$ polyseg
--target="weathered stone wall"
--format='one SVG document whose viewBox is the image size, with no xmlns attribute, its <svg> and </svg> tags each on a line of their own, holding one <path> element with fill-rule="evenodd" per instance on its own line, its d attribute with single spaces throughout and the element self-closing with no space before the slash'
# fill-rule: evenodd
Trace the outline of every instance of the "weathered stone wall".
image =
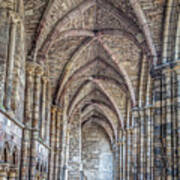
<svg viewBox="0 0 180 180">
<path fill-rule="evenodd" d="M 113 179 L 113 155 L 112 148 L 110 144 L 109 140 L 106 134 L 102 128 L 96 124 L 90 122 L 86 124 L 85 124 L 82 130 L 82 157 L 83 169 L 84 179 L 91 180 L 109 180 Z"/>
<path fill-rule="evenodd" d="M 79 113 L 78 111 L 74 113 L 73 120 L 69 126 L 69 131 L 70 129 L 69 136 L 69 149 L 68 166 L 68 179 L 78 179 L 80 178 L 80 174 L 81 158 L 81 144 L 82 146 L 81 138 L 82 140 L 81 131 L 81 118 Z"/>
<path fill-rule="evenodd" d="M 43 180 L 76 180 L 89 179 L 109 180 L 113 179 L 128 180 L 155 180 L 166 179 L 180 180 L 180 119 L 179 108 L 180 100 L 179 96 L 180 88 L 179 66 L 180 48 L 180 23 L 179 0 L 173 0 L 166 1 L 142 0 L 57 0 L 49 1 L 45 0 L 0 0 L 0 179 Z"/>
<path fill-rule="evenodd" d="M 4 1 L 0 4 L 1 12 L 1 41 L 0 40 L 1 48 L 1 56 L 0 54 L 1 60 L 1 80 L 0 78 L 1 84 L 1 99 L 0 101 L 1 105 L 1 109 L 7 110 L 11 113 L 11 117 L 23 122 L 23 113 L 24 103 L 22 103 L 24 99 L 25 79 L 25 52 L 24 48 L 25 44 L 24 39 L 24 29 L 23 16 L 24 18 L 23 9 L 23 3 L 15 1 L 5 3 Z"/>
</svg>

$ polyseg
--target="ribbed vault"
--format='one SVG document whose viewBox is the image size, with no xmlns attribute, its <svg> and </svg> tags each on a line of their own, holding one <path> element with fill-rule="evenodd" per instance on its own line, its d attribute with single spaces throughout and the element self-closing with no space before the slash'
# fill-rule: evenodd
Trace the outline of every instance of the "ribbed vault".
<svg viewBox="0 0 180 180">
<path fill-rule="evenodd" d="M 131 107 L 137 105 L 139 98 L 137 94 L 139 85 L 139 76 L 142 60 L 146 56 L 155 56 L 152 53 L 153 46 L 151 40 L 152 40 L 148 33 L 148 27 L 140 27 L 144 17 L 141 12 L 136 18 L 137 11 L 133 9 L 129 3 L 124 3 L 121 8 L 118 4 L 118 2 L 114 1 L 99 0 L 95 1 L 87 0 L 89 1 L 76 1 L 70 5 L 65 2 L 61 5 L 65 10 L 60 12 L 56 8 L 60 2 L 56 1 L 53 2 L 49 1 L 48 6 L 41 21 L 36 37 L 36 42 L 31 55 L 37 57 L 36 61 L 49 67 L 49 76 L 51 77 L 53 89 L 52 94 L 54 98 L 54 102 L 60 106 L 64 105 L 64 99 L 68 99 L 66 111 L 66 116 L 71 118 L 74 112 L 87 106 L 92 112 L 97 109 L 101 109 L 101 114 L 108 119 L 113 119 L 113 125 L 117 131 L 119 127 L 123 128 L 126 123 L 123 119 L 126 113 L 125 110 L 127 102 L 131 103 Z M 47 21 L 49 17 L 53 17 L 53 21 Z M 130 12 L 126 14 L 125 9 Z"/>
<path fill-rule="evenodd" d="M 76 180 L 81 179 L 92 180 L 96 179 L 103 180 L 122 180 L 136 179 L 140 180 L 173 179 L 180 179 L 180 60 L 180 0 L 0 0 L 0 179 L 10 179 L 33 180 L 37 179 L 58 180 Z"/>
<path fill-rule="evenodd" d="M 74 143 L 78 143 L 79 135 L 76 128 L 90 122 L 94 123 L 103 128 L 113 147 L 113 143 L 118 142 L 120 129 L 125 129 L 130 123 L 128 119 L 131 107 L 137 106 L 140 102 L 144 102 L 145 94 L 140 93 L 145 88 L 147 79 L 143 78 L 148 71 L 149 65 L 156 61 L 156 54 L 151 35 L 143 12 L 138 3 L 133 1 L 120 2 L 113 0 L 91 0 L 83 1 L 79 0 L 71 2 L 67 1 L 61 2 L 57 0 L 53 1 L 49 1 L 36 34 L 36 43 L 32 46 L 30 55 L 36 62 L 45 66 L 48 70 L 48 75 L 51 79 L 53 103 L 63 108 L 63 119 L 67 121 L 67 126 L 69 130 L 63 135 L 69 137 L 69 147 L 72 151 L 68 160 L 65 158 L 63 162 L 68 161 L 73 170 L 73 157 L 76 157 L 79 150 L 74 150 Z M 57 11 L 61 7 L 63 11 Z M 47 20 L 51 17 L 51 21 Z M 146 62 L 149 58 L 149 63 Z"/>
</svg>

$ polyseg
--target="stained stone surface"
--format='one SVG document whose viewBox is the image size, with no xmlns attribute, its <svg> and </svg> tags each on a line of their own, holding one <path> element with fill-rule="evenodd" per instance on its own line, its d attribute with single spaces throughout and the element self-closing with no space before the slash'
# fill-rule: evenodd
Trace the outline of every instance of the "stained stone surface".
<svg viewBox="0 0 180 180">
<path fill-rule="evenodd" d="M 180 67 L 179 63 L 180 53 L 180 17 L 179 0 L 40 0 L 0 0 L 0 175 L 0 179 L 43 180 L 100 180 L 141 180 L 180 179 Z"/>
<path fill-rule="evenodd" d="M 113 156 L 109 140 L 103 129 L 96 124 L 92 123 L 88 123 L 83 127 L 82 134 L 82 150 L 83 168 L 85 179 L 90 180 L 113 180 Z"/>
</svg>

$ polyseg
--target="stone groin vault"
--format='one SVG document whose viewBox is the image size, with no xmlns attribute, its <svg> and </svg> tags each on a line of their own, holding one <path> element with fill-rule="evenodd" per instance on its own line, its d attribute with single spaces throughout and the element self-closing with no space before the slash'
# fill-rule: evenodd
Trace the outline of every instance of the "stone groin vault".
<svg viewBox="0 0 180 180">
<path fill-rule="evenodd" d="M 180 0 L 175 0 L 0 0 L 0 180 L 180 180 Z"/>
</svg>

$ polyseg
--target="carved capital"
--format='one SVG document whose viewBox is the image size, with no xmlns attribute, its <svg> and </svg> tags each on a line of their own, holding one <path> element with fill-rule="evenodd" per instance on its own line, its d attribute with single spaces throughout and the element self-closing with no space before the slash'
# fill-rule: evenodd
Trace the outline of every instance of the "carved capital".
<svg viewBox="0 0 180 180">
<path fill-rule="evenodd" d="M 38 65 L 37 66 L 35 70 L 36 77 L 37 76 L 39 77 L 43 75 L 44 71 L 42 66 Z"/>
<path fill-rule="evenodd" d="M 38 65 L 32 62 L 27 62 L 26 65 L 26 71 L 29 75 L 33 75 L 35 73 L 35 69 L 37 66 Z"/>
<path fill-rule="evenodd" d="M 118 143 L 114 143 L 113 145 L 112 143 L 112 148 L 114 152 L 118 150 Z"/>
<path fill-rule="evenodd" d="M 173 71 L 174 69 L 174 73 L 175 71 L 179 76 L 180 72 L 180 64 L 176 64 L 178 65 L 174 66 Z"/>
<path fill-rule="evenodd" d="M 173 71 L 173 69 L 168 66 L 167 68 L 163 69 L 163 73 L 167 76 L 170 76 Z"/>
<path fill-rule="evenodd" d="M 52 106 L 51 109 L 52 114 L 53 113 L 57 112 L 57 106 Z"/>
<path fill-rule="evenodd" d="M 61 115 L 62 114 L 62 110 L 59 106 L 57 109 L 58 114 Z"/>
<path fill-rule="evenodd" d="M 12 20 L 12 23 L 15 24 L 22 22 L 22 20 L 20 16 L 19 17 L 19 13 L 18 15 L 15 11 L 9 11 L 9 15 Z"/>
<path fill-rule="evenodd" d="M 48 77 L 47 76 L 43 76 L 42 79 L 43 83 L 46 84 L 47 84 L 48 80 Z"/>
</svg>

